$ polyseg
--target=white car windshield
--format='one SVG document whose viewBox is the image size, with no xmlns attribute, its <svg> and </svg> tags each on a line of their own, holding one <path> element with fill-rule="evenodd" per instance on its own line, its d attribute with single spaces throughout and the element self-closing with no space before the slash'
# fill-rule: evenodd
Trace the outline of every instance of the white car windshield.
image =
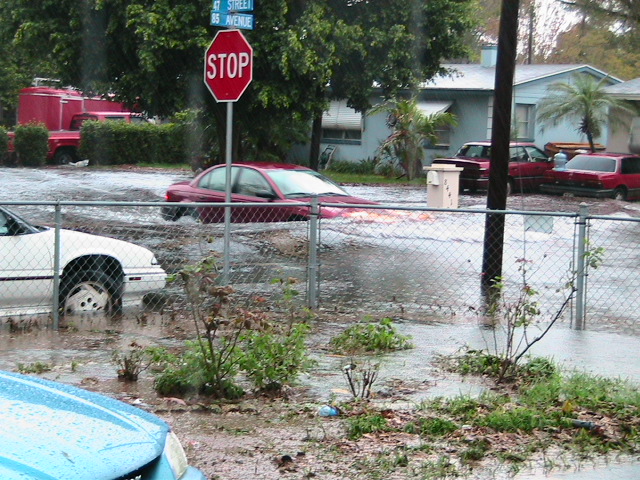
<svg viewBox="0 0 640 480">
<path fill-rule="evenodd" d="M 269 177 L 273 180 L 281 191 L 285 196 L 308 195 L 349 195 L 342 188 L 329 179 L 314 171 L 302 170 L 273 170 L 268 172 Z"/>
<path fill-rule="evenodd" d="M 577 155 L 566 164 L 566 169 L 571 170 L 593 171 L 600 172 L 616 172 L 616 162 L 615 158 L 595 156 Z"/>
</svg>

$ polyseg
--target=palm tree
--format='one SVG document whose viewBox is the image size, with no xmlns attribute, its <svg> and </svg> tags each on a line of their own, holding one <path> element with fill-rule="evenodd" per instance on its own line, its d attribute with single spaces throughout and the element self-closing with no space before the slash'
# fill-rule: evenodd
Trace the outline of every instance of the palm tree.
<svg viewBox="0 0 640 480">
<path fill-rule="evenodd" d="M 537 118 L 543 124 L 556 125 L 561 119 L 566 118 L 579 121 L 578 132 L 586 135 L 591 151 L 595 153 L 594 138 L 600 136 L 608 120 L 614 125 L 619 125 L 623 123 L 620 115 L 609 115 L 612 111 L 632 113 L 636 112 L 634 105 L 611 96 L 604 91 L 606 77 L 599 80 L 588 74 L 576 74 L 567 82 L 556 82 L 548 86 L 549 95 L 542 99 L 537 108 Z"/>
<path fill-rule="evenodd" d="M 373 109 L 372 112 L 386 111 L 388 115 L 387 124 L 393 129 L 393 133 L 380 145 L 380 152 L 397 159 L 406 173 L 409 180 L 415 178 L 419 173 L 422 166 L 421 160 L 424 156 L 423 145 L 425 141 L 435 142 L 437 138 L 437 129 L 446 126 L 453 126 L 457 124 L 455 116 L 449 113 L 437 113 L 426 115 L 418 108 L 416 98 L 385 103 Z"/>
</svg>

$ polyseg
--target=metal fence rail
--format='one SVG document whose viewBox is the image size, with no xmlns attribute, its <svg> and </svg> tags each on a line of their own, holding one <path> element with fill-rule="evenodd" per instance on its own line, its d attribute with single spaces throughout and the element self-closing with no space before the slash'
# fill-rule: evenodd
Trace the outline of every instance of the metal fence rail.
<svg viewBox="0 0 640 480">
<path fill-rule="evenodd" d="M 277 295 L 273 279 L 296 277 L 305 288 L 305 301 L 314 307 L 354 313 L 423 318 L 439 317 L 473 319 L 483 316 L 484 300 L 480 286 L 486 210 L 445 210 L 384 205 L 376 206 L 306 205 L 320 213 L 307 222 L 263 222 L 231 223 L 229 250 L 225 252 L 223 223 L 202 223 L 187 214 L 175 222 L 164 220 L 159 213 L 164 203 L 152 202 L 0 202 L 4 206 L 37 224 L 49 226 L 55 234 L 50 238 L 48 272 L 12 272 L 16 259 L 42 260 L 41 244 L 36 252 L 17 249 L 21 239 L 7 231 L 1 235 L 3 262 L 0 266 L 0 313 L 15 319 L 16 311 L 7 312 L 8 299 L 19 303 L 22 292 L 38 277 L 49 277 L 52 284 L 47 294 L 53 319 L 56 301 L 68 286 L 65 255 L 77 247 L 65 240 L 64 230 L 74 230 L 142 245 L 154 253 L 164 271 L 170 275 L 210 255 L 228 255 L 230 269 L 227 280 L 242 298 Z M 503 272 L 506 299 L 516 299 L 524 283 L 536 291 L 543 318 L 553 315 L 568 295 L 567 282 L 582 281 L 584 294 L 577 297 L 565 319 L 574 322 L 576 309 L 582 309 L 588 325 L 605 328 L 622 323 L 635 330 L 639 299 L 634 295 L 637 278 L 639 218 L 591 216 L 586 212 L 565 213 L 506 211 Z M 171 284 L 145 298 L 144 308 L 161 313 L 180 301 L 180 291 Z M 344 216 L 330 219 L 322 218 L 322 209 L 344 209 Z M 256 204 L 215 204 L 236 211 Z M 114 262 L 108 274 L 121 275 Z M 82 247 L 90 255 L 97 244 Z M 19 287 L 6 281 L 20 277 Z M 55 261 L 58 251 L 62 252 L 59 266 Z M 580 260 L 587 259 L 583 272 Z M 200 209 L 204 204 L 191 205 Z"/>
</svg>

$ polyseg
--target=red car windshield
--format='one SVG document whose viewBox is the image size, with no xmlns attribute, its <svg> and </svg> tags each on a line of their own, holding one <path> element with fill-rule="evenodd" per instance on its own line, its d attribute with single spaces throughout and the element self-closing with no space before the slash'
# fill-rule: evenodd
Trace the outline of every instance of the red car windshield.
<svg viewBox="0 0 640 480">
<path fill-rule="evenodd" d="M 577 155 L 566 164 L 566 170 L 576 170 L 602 172 L 615 172 L 617 163 L 615 158 L 595 156 Z"/>
<path fill-rule="evenodd" d="M 302 170 L 272 170 L 267 173 L 285 196 L 298 195 L 324 195 L 328 194 L 341 195 L 349 195 L 342 188 L 329 179 L 314 171 Z"/>
</svg>

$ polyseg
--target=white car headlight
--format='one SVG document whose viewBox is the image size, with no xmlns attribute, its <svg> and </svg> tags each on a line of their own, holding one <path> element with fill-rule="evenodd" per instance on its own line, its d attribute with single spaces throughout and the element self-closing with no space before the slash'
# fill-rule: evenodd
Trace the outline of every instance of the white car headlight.
<svg viewBox="0 0 640 480">
<path fill-rule="evenodd" d="M 173 471 L 176 479 L 180 479 L 187 469 L 188 467 L 188 462 L 183 448 L 177 436 L 172 432 L 170 432 L 166 440 L 163 454 L 167 460 Z"/>
</svg>

